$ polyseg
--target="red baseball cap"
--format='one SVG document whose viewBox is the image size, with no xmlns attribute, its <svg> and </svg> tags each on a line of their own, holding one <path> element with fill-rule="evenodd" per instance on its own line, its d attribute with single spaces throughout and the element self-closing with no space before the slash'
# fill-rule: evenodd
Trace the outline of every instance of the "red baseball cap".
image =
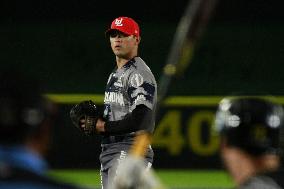
<svg viewBox="0 0 284 189">
<path fill-rule="evenodd" d="M 109 35 L 110 32 L 114 30 L 117 30 L 124 33 L 128 35 L 133 35 L 139 37 L 140 35 L 140 31 L 139 26 L 132 18 L 128 17 L 117 17 L 112 23 L 110 28 L 106 31 L 106 35 Z"/>
</svg>

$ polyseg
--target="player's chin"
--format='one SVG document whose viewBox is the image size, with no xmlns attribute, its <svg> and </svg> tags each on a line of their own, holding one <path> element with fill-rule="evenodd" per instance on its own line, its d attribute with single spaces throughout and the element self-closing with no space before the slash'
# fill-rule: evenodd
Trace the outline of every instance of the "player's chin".
<svg viewBox="0 0 284 189">
<path fill-rule="evenodd" d="M 113 49 L 113 53 L 117 56 L 121 56 L 123 53 L 122 54 L 121 50 L 117 49 Z"/>
<path fill-rule="evenodd" d="M 127 58 L 128 57 L 127 54 L 120 51 L 114 51 L 114 53 L 117 57 L 122 58 Z"/>
</svg>

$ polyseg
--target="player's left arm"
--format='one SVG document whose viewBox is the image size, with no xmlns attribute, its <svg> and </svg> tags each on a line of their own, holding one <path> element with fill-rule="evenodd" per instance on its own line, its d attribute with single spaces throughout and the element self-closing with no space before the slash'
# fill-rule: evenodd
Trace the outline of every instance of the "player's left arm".
<svg viewBox="0 0 284 189">
<path fill-rule="evenodd" d="M 123 119 L 118 121 L 106 121 L 104 126 L 105 132 L 105 133 L 113 135 L 118 134 L 123 134 L 137 131 L 141 130 L 145 130 L 147 129 L 146 125 L 150 124 L 152 117 L 153 114 L 151 109 L 150 109 L 144 105 L 138 105 L 134 110 Z M 143 121 L 147 123 L 148 124 L 139 124 L 143 122 Z"/>
</svg>

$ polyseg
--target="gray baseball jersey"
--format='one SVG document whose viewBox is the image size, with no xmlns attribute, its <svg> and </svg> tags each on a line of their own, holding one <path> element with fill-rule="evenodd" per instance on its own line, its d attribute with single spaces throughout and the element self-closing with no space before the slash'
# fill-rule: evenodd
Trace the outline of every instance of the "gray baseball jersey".
<svg viewBox="0 0 284 189">
<path fill-rule="evenodd" d="M 106 87 L 104 103 L 104 118 L 109 121 L 115 121 L 122 120 L 125 116 L 129 114 L 139 105 L 144 105 L 150 109 L 155 113 L 155 108 L 157 100 L 157 86 L 155 78 L 150 69 L 140 57 L 135 57 L 125 64 L 122 68 L 114 70 L 110 75 Z M 109 175 L 113 165 L 118 162 L 126 156 L 127 152 L 132 144 L 134 139 L 134 133 L 128 133 L 118 136 L 103 136 L 102 149 L 100 159 L 102 167 L 101 169 L 104 183 Z M 149 147 L 146 157 L 147 162 L 153 163 L 153 150 Z M 147 126 L 151 132 L 154 130 L 155 123 L 154 119 L 154 115 L 150 126 Z"/>
<path fill-rule="evenodd" d="M 237 189 L 283 189 L 284 187 L 284 173 L 283 169 L 280 169 L 272 172 L 262 173 L 264 174 L 254 176 L 250 178 Z"/>
<path fill-rule="evenodd" d="M 131 60 L 120 69 L 118 69 L 111 73 L 108 80 L 106 89 L 105 93 L 104 106 L 105 104 L 104 117 L 109 121 L 115 121 L 123 119 L 126 115 L 130 113 L 134 110 L 136 106 L 142 104 L 146 106 L 150 109 L 154 111 L 157 99 L 157 86 L 156 81 L 150 69 L 140 57 L 136 57 Z M 153 121 L 152 130 L 154 127 L 154 123 Z"/>
</svg>

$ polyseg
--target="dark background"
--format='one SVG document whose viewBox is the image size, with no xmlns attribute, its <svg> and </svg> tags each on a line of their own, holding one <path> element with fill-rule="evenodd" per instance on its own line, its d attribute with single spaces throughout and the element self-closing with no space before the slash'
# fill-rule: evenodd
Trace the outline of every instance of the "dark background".
<svg viewBox="0 0 284 189">
<path fill-rule="evenodd" d="M 108 40 L 104 36 L 104 32 L 114 18 L 122 15 L 134 17 L 140 25 L 142 32 L 142 38 L 140 54 L 149 65 L 158 79 L 163 65 L 166 60 L 177 24 L 187 4 L 186 0 L 180 0 L 175 2 L 158 0 L 152 1 L 104 1 L 90 0 L 78 1 L 73 0 L 67 1 L 49 0 L 35 1 L 29 0 L 21 1 L 9 0 L 1 1 L 0 16 L 0 37 L 1 65 L 14 65 L 26 71 L 35 73 L 47 82 L 48 92 L 61 93 L 75 93 L 79 92 L 94 93 L 102 93 L 106 79 L 110 70 L 114 67 L 114 58 L 110 49 Z M 220 0 L 214 14 L 200 43 L 190 68 L 185 72 L 185 76 L 176 80 L 170 91 L 171 94 L 192 95 L 216 95 L 225 94 L 235 91 L 241 91 L 245 93 L 263 93 L 282 94 L 284 90 L 281 86 L 284 75 L 281 75 L 284 45 L 283 34 L 284 30 L 281 1 L 251 0 Z M 187 86 L 181 85 L 180 80 L 186 81 Z"/>
<path fill-rule="evenodd" d="M 184 0 L 172 1 L 155 0 L 151 1 L 131 1 L 65 0 L 44 0 L 40 1 L 24 0 L 5 0 L 0 2 L 0 69 L 13 66 L 23 71 L 38 76 L 46 85 L 46 93 L 78 93 L 103 94 L 108 75 L 115 65 L 115 60 L 104 34 L 105 30 L 109 27 L 113 19 L 119 16 L 129 16 L 134 18 L 140 25 L 142 32 L 142 39 L 140 47 L 140 55 L 150 67 L 158 80 L 169 51 L 177 24 L 188 2 Z M 183 77 L 174 80 L 169 91 L 169 95 L 226 95 L 236 92 L 257 95 L 269 94 L 274 95 L 283 95 L 284 91 L 283 85 L 284 77 L 283 73 L 284 47 L 283 2 L 274 0 L 220 0 L 195 53 L 193 61 Z M 81 136 L 70 124 L 68 113 L 72 105 L 62 105 L 60 109 L 61 117 L 58 121 L 59 126 L 55 128 L 55 136 L 52 153 L 49 158 L 54 167 L 98 167 L 98 139 L 87 139 Z M 159 166 L 159 154 L 157 154 L 157 166 Z"/>
<path fill-rule="evenodd" d="M 0 16 L 1 20 L 0 33 L 0 48 L 1 54 L 0 59 L 1 65 L 15 65 L 21 69 L 39 75 L 47 84 L 49 92 L 63 93 L 68 92 L 74 93 L 79 92 L 102 93 L 108 73 L 114 66 L 114 58 L 111 52 L 108 41 L 104 36 L 104 32 L 114 18 L 122 15 L 134 17 L 140 25 L 142 32 L 142 40 L 140 50 L 140 54 L 158 78 L 162 67 L 166 60 L 177 24 L 188 1 L 182 0 L 176 2 L 159 0 L 135 2 L 127 0 L 119 2 L 115 1 L 78 0 L 63 1 L 53 0 L 31 1 L 9 0 L 11 1 L 1 1 Z M 281 73 L 284 47 L 283 34 L 283 21 L 280 1 L 252 0 L 220 0 L 200 44 L 190 68 L 185 72 L 185 76 L 177 79 L 170 93 L 186 95 L 222 94 L 234 91 L 242 91 L 246 93 L 263 93 L 282 94 L 284 89 L 280 86 L 284 77 Z M 178 83 L 182 80 L 188 82 L 186 87 Z"/>
<path fill-rule="evenodd" d="M 23 1 L 17 0 L 3 0 L 1 3 L 1 16 L 3 21 L 8 22 L 24 23 L 61 22 L 90 22 L 113 20 L 113 18 L 122 15 L 129 16 L 144 22 L 177 22 L 182 14 L 184 9 L 188 2 L 187 0 L 181 0 L 174 2 L 161 0 L 151 1 L 147 0 L 138 2 L 133 0 L 115 1 L 84 0 L 86 1 L 74 0 L 66 1 L 48 0 L 37 1 L 35 0 L 27 0 Z M 253 0 L 249 1 L 241 0 L 233 0 L 229 1 L 223 0 L 219 0 L 219 4 L 216 13 L 214 17 L 214 21 L 219 22 L 260 22 L 267 21 L 268 23 L 281 21 L 282 5 L 281 1 L 277 1 Z"/>
</svg>

